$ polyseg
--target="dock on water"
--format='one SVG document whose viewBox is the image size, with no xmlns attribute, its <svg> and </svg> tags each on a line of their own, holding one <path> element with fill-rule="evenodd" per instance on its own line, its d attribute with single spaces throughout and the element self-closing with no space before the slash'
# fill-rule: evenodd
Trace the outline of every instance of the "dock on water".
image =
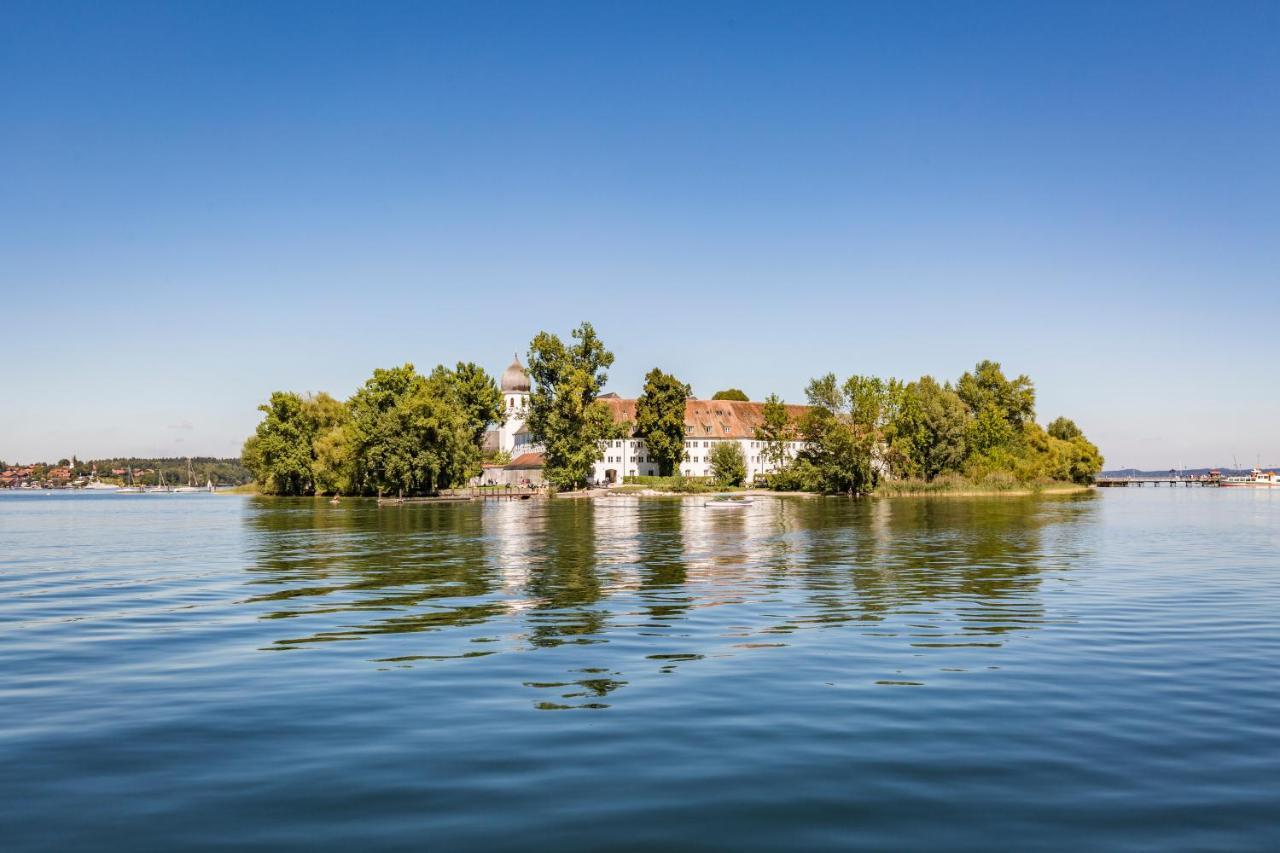
<svg viewBox="0 0 1280 853">
<path fill-rule="evenodd" d="M 378 497 L 378 506 L 391 505 L 453 503 L 494 500 L 529 500 L 547 496 L 543 490 L 509 486 L 488 487 L 482 486 L 443 490 L 434 495 L 410 497 Z"/>
<path fill-rule="evenodd" d="M 1142 487 L 1147 486 L 1158 487 L 1164 485 L 1175 487 L 1181 486 L 1190 487 L 1218 487 L 1221 479 L 1215 478 L 1168 476 L 1127 476 L 1125 477 L 1099 477 L 1094 481 L 1098 487 Z"/>
</svg>

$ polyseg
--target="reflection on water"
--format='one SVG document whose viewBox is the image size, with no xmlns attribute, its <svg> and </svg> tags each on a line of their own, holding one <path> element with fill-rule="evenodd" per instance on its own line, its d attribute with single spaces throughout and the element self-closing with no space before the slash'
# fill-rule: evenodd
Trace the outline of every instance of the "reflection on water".
<svg viewBox="0 0 1280 853">
<path fill-rule="evenodd" d="M 928 673 L 992 665 L 971 651 L 997 647 L 1041 626 L 1047 618 L 1038 592 L 1045 571 L 1062 573 L 1089 548 L 1078 534 L 1097 505 L 1094 494 L 1046 500 L 883 500 L 765 499 L 744 511 L 715 512 L 700 501 L 626 498 L 378 507 L 357 501 L 335 508 L 323 502 L 254 500 L 246 514 L 252 594 L 244 603 L 263 607 L 260 618 L 279 621 L 278 635 L 264 649 L 315 651 L 321 644 L 381 637 L 373 665 L 403 667 L 450 660 L 613 643 L 609 656 L 593 656 L 581 648 L 560 678 L 521 680 L 530 689 L 556 692 L 555 701 L 537 698 L 538 708 L 609 707 L 603 700 L 640 672 L 670 673 L 699 661 L 760 653 L 805 641 L 806 632 L 840 632 L 828 642 L 904 645 L 938 661 L 882 674 L 875 684 L 922 684 Z M 944 653 L 959 648 L 971 653 L 951 658 Z"/>
<path fill-rule="evenodd" d="M 4 849 L 404 849 L 429 845 L 450 850 L 651 848 L 984 850 L 1009 837 L 1025 849 L 1275 850 L 1280 653 L 1280 495 L 1145 488 L 1067 497 L 864 501 L 766 498 L 744 511 L 709 511 L 700 500 L 620 499 L 394 507 L 201 495 L 0 494 L 0 767 L 0 819 Z"/>
</svg>

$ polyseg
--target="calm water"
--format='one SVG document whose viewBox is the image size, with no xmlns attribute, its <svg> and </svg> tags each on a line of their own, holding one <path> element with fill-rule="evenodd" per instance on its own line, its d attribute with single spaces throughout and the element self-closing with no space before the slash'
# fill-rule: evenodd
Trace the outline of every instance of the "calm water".
<svg viewBox="0 0 1280 853">
<path fill-rule="evenodd" d="M 0 836 L 5 849 L 228 847 L 343 848 L 744 848 L 1260 850 L 1280 848 L 1280 495 L 1244 491 L 1145 489 L 1041 499 L 895 501 L 761 500 L 745 512 L 707 510 L 700 500 L 561 501 L 390 508 L 218 496 L 0 495 Z"/>
</svg>

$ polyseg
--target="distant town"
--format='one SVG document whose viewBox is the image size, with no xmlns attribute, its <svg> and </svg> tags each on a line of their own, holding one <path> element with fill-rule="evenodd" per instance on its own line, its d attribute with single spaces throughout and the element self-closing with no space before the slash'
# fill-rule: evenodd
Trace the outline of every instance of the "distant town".
<svg viewBox="0 0 1280 853">
<path fill-rule="evenodd" d="M 144 486 L 169 484 L 176 485 L 195 485 L 236 486 L 251 482 L 252 476 L 236 458 L 196 457 L 156 458 L 114 458 L 82 461 L 73 456 L 50 463 L 11 464 L 0 462 L 0 489 L 66 489 L 85 488 L 95 483 L 119 485 L 133 484 Z"/>
</svg>

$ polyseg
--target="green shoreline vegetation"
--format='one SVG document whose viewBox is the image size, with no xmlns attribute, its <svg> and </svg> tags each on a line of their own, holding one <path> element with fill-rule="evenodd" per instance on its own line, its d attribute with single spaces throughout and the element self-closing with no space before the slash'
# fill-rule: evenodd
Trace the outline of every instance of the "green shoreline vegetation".
<svg viewBox="0 0 1280 853">
<path fill-rule="evenodd" d="M 1065 490 L 1089 486 L 1102 468 L 1103 457 L 1074 422 L 1061 416 L 1044 428 L 1035 421 L 1035 387 L 1027 375 L 1007 378 L 998 362 L 982 361 L 951 384 L 926 375 L 912 382 L 853 374 L 842 382 L 831 372 L 808 382 L 804 413 L 795 418 L 776 394 L 767 396 L 755 435 L 764 457 L 777 469 L 751 484 L 757 489 L 836 495 L 1010 494 Z M 494 379 L 476 364 L 459 362 L 453 369 L 441 365 L 424 377 L 410 364 L 378 371 L 344 403 L 325 393 L 309 395 L 278 391 L 261 407 L 264 418 L 246 442 L 241 458 L 264 494 L 426 495 L 463 485 L 482 471 L 485 432 L 504 418 L 503 398 Z M 718 442 L 711 453 L 711 478 L 679 477 L 684 452 L 686 384 L 657 368 L 649 372 L 636 406 L 636 424 L 617 424 L 600 398 L 613 358 L 588 322 L 573 329 L 569 343 L 546 331 L 533 338 L 527 358 L 531 384 L 527 425 L 544 454 L 546 482 L 562 493 L 586 489 L 605 442 L 633 433 L 641 438 L 663 477 L 626 477 L 621 492 L 652 490 L 684 495 L 738 489 L 746 485 L 746 462 L 738 442 Z M 724 399 L 746 397 L 738 388 L 717 393 Z"/>
</svg>

